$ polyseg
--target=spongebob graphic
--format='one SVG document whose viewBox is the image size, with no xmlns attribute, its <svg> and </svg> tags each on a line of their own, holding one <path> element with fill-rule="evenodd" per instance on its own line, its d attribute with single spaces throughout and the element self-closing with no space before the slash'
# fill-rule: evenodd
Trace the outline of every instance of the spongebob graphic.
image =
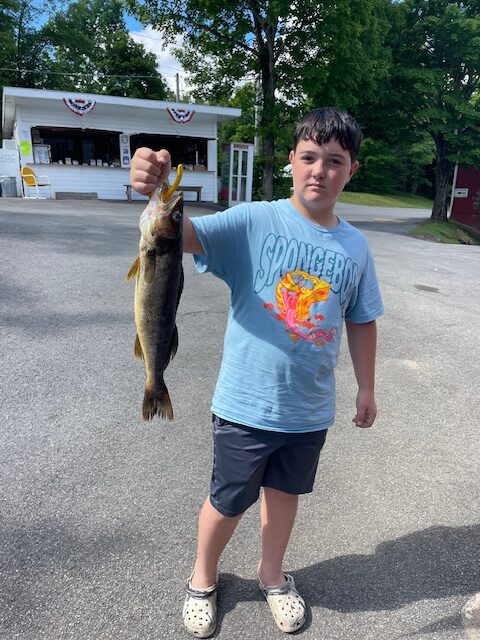
<svg viewBox="0 0 480 640">
<path fill-rule="evenodd" d="M 304 339 L 319 346 L 324 346 L 326 342 L 334 341 L 335 331 L 332 327 L 328 332 L 318 325 L 324 320 L 324 316 L 320 314 L 314 314 L 312 319 L 313 305 L 327 300 L 330 292 L 330 285 L 325 281 L 302 270 L 295 270 L 284 275 L 276 287 L 276 297 L 277 311 L 272 303 L 265 303 L 264 306 L 275 318 L 284 322 L 288 334 L 292 340 Z"/>
</svg>

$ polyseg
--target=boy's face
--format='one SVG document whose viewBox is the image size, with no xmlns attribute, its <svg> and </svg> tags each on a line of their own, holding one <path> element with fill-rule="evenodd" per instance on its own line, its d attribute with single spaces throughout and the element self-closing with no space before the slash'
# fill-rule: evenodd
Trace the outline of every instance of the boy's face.
<svg viewBox="0 0 480 640">
<path fill-rule="evenodd" d="M 333 208 L 338 197 L 357 169 L 358 165 L 356 160 L 352 165 L 350 151 L 343 149 L 338 140 L 333 139 L 321 145 L 311 140 L 300 140 L 295 151 L 291 151 L 289 157 L 292 168 L 294 194 L 292 200 L 305 216 L 333 216 Z"/>
</svg>

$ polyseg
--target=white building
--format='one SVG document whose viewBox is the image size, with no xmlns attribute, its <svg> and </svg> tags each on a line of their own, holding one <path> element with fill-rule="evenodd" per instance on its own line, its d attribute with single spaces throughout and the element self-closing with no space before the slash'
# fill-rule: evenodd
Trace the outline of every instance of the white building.
<svg viewBox="0 0 480 640">
<path fill-rule="evenodd" d="M 91 94 L 77 94 L 66 91 L 53 91 L 13 87 L 3 87 L 3 138 L 15 140 L 18 147 L 21 167 L 29 166 L 38 174 L 48 175 L 54 194 L 91 193 L 102 199 L 125 199 L 129 176 L 130 159 L 137 148 L 145 146 L 155 149 L 166 148 L 171 152 L 173 168 L 181 163 L 185 166 L 181 187 L 197 187 L 201 189 L 199 200 L 214 202 L 218 201 L 217 160 L 217 127 L 219 122 L 240 116 L 241 109 L 177 103 Z M 185 200 L 195 200 L 198 194 L 194 191 L 185 193 Z M 132 198 L 142 197 L 132 191 Z M 176 175 L 172 170 L 171 182 Z"/>
</svg>

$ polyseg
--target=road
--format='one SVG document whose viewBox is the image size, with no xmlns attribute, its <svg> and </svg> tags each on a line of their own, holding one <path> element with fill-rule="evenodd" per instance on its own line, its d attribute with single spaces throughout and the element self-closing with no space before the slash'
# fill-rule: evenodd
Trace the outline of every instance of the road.
<svg viewBox="0 0 480 640">
<path fill-rule="evenodd" d="M 142 364 L 133 358 L 133 285 L 123 280 L 136 254 L 141 203 L 0 199 L 1 310 L 0 553 L 0 638 L 8 640 L 156 640 L 186 638 L 181 621 L 183 586 L 193 564 L 197 512 L 208 490 L 211 460 L 210 403 L 221 354 L 228 299 L 226 285 L 207 274 L 196 274 L 190 255 L 184 258 L 186 281 L 178 316 L 180 348 L 166 375 L 176 415 L 174 423 L 143 423 L 139 418 L 144 376 Z M 387 312 L 379 321 L 378 390 L 379 415 L 374 429 L 360 431 L 351 425 L 356 389 L 345 343 L 338 368 L 337 418 L 322 455 L 314 494 L 303 498 L 286 565 L 309 605 L 308 621 L 300 636 L 306 640 L 463 640 L 477 631 L 465 628 L 460 609 L 479 588 L 480 526 L 479 386 L 480 247 L 436 245 L 405 236 L 406 229 L 429 212 L 338 205 L 338 212 L 365 232 L 374 253 Z M 221 562 L 220 622 L 215 636 L 223 640 L 255 640 L 280 638 L 255 582 L 259 540 L 257 506 L 246 513 Z M 202 208 L 191 206 L 191 215 L 202 213 Z"/>
</svg>

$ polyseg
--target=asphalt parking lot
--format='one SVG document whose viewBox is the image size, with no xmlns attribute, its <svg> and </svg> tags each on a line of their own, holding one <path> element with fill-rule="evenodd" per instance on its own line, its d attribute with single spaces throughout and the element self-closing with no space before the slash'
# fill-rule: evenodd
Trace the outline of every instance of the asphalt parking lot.
<svg viewBox="0 0 480 640">
<path fill-rule="evenodd" d="M 208 490 L 211 459 L 210 404 L 221 354 L 228 301 L 228 288 L 209 274 L 196 274 L 191 256 L 184 257 L 185 287 L 178 313 L 180 348 L 166 375 L 177 419 L 171 424 L 139 421 L 144 376 L 142 364 L 133 358 L 133 285 L 123 281 L 137 250 L 140 202 L 55 201 L 0 198 L 0 355 L 0 471 L 0 637 L 10 640 L 155 640 L 186 638 L 181 621 L 183 586 L 194 559 L 197 512 Z M 407 237 L 404 232 L 416 221 L 429 216 L 427 211 L 338 205 L 337 212 L 365 232 L 375 256 L 386 312 L 380 320 L 377 376 L 379 416 L 372 430 L 359 430 L 352 426 L 355 396 L 354 378 L 344 342 L 337 375 L 337 418 L 322 455 L 314 493 L 302 501 L 286 564 L 308 604 L 308 622 L 298 635 L 307 640 L 479 640 L 480 630 L 460 614 L 463 606 L 480 587 L 480 382 L 479 377 L 480 247 L 439 245 Z M 218 639 L 224 640 L 280 638 L 255 582 L 259 540 L 257 506 L 244 517 L 221 563 Z M 191 216 L 209 212 L 200 205 L 186 207 Z"/>
</svg>

